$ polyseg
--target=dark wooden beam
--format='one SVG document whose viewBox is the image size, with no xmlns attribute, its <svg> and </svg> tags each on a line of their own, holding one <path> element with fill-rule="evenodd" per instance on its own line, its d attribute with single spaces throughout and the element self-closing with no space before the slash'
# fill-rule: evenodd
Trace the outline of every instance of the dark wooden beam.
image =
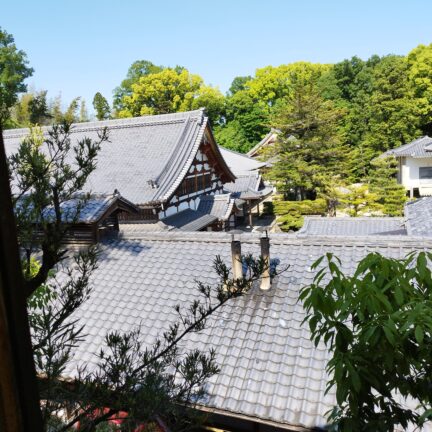
<svg viewBox="0 0 432 432">
<path fill-rule="evenodd" d="M 18 250 L 15 222 L 13 214 L 11 196 L 2 132 L 0 124 L 0 269 L 0 431 L 5 432 L 20 432 L 29 431 L 42 432 L 42 425 L 36 379 L 26 305 L 26 297 L 24 292 L 21 267 Z"/>
</svg>

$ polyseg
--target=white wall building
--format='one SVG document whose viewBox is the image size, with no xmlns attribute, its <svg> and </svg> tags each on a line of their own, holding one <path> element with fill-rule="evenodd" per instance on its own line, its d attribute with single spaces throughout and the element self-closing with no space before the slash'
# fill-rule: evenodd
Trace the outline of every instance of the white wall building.
<svg viewBox="0 0 432 432">
<path fill-rule="evenodd" d="M 427 196 L 432 195 L 432 138 L 425 136 L 414 141 L 387 152 L 386 155 L 393 155 L 398 159 L 399 167 L 398 180 L 409 192 L 411 197 L 416 196 Z"/>
</svg>

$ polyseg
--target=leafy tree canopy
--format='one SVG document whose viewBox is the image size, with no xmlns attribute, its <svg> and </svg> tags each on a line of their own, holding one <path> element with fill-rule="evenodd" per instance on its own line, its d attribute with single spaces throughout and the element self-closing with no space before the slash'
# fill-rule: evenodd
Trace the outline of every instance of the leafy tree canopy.
<svg viewBox="0 0 432 432">
<path fill-rule="evenodd" d="M 27 87 L 24 83 L 24 80 L 33 74 L 33 69 L 28 66 L 28 62 L 26 54 L 21 50 L 17 49 L 12 35 L 0 28 L 0 120 L 4 121 L 9 118 L 11 108 L 17 100 L 18 94 L 26 91 Z"/>
<path fill-rule="evenodd" d="M 273 126 L 281 132 L 279 141 L 272 151 L 276 160 L 268 175 L 273 180 L 277 182 L 286 196 L 294 192 L 296 199 L 304 199 L 311 194 L 316 194 L 317 188 L 325 183 L 330 184 L 324 179 L 344 175 L 345 150 L 339 135 L 339 124 L 343 111 L 335 106 L 331 101 L 324 101 L 314 85 L 301 83 L 294 87 L 291 95 L 278 104 L 273 120 Z"/>
<path fill-rule="evenodd" d="M 113 92 L 113 103 L 115 111 L 120 111 L 124 108 L 123 103 L 123 97 L 132 95 L 132 85 L 138 82 L 139 78 L 153 73 L 157 73 L 165 69 L 161 66 L 155 66 L 152 62 L 145 60 L 137 60 L 129 67 L 126 78 L 122 82 Z"/>
<path fill-rule="evenodd" d="M 103 97 L 101 93 L 97 92 L 94 97 L 93 100 L 93 106 L 96 112 L 96 116 L 98 120 L 104 120 L 110 118 L 111 110 L 108 102 L 105 97 Z"/>
<path fill-rule="evenodd" d="M 212 122 L 217 123 L 218 122 L 224 107 L 224 99 L 222 94 L 217 89 L 205 85 L 202 78 L 198 75 L 191 74 L 185 69 L 178 70 L 169 68 L 166 68 L 159 72 L 141 76 L 137 82 L 132 85 L 132 93 L 123 97 L 122 101 L 124 108 L 118 113 L 119 117 L 127 117 L 154 114 L 162 114 L 192 110 L 202 107 L 208 107 L 208 113 Z"/>
<path fill-rule="evenodd" d="M 432 373 L 432 276 L 428 263 L 432 258 L 432 254 L 422 252 L 418 254 L 411 254 L 400 260 L 387 258 L 375 253 L 368 254 L 358 265 L 353 276 L 341 272 L 341 262 L 330 254 L 319 259 L 312 267 L 318 271 L 312 284 L 301 290 L 300 298 L 307 312 L 305 321 L 309 324 L 312 339 L 316 345 L 323 343 L 332 354 L 326 368 L 330 377 L 327 389 L 335 387 L 337 405 L 329 417 L 336 430 L 359 432 L 374 431 L 385 432 L 394 431 L 396 426 L 402 426 L 405 431 L 409 424 L 421 426 L 426 419 L 432 419 L 431 377 Z M 414 400 L 411 407 L 407 406 L 401 398 L 410 398 Z"/>
<path fill-rule="evenodd" d="M 372 166 L 369 177 L 369 190 L 376 195 L 377 201 L 380 205 L 383 213 L 390 216 L 403 216 L 403 206 L 407 199 L 405 190 L 403 186 L 398 184 L 396 176 L 398 169 L 398 163 L 394 156 L 390 156 L 386 157 L 380 157 L 373 160 L 371 164 Z"/>
</svg>

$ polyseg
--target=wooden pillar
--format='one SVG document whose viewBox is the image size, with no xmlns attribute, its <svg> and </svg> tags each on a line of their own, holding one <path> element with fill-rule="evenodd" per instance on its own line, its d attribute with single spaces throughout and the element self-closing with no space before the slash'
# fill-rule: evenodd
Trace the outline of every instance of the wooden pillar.
<svg viewBox="0 0 432 432">
<path fill-rule="evenodd" d="M 42 423 L 39 405 L 39 401 L 30 335 L 21 267 L 19 258 L 15 222 L 12 209 L 12 204 L 1 127 L 0 125 L 0 194 L 1 198 L 0 211 L 0 431 L 5 432 L 22 432 L 29 431 L 42 432 Z"/>
</svg>

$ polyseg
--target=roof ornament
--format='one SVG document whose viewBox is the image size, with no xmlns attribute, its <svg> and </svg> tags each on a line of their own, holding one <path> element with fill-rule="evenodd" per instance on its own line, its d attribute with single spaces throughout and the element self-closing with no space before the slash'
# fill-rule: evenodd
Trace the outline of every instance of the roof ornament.
<svg viewBox="0 0 432 432">
<path fill-rule="evenodd" d="M 151 179 L 146 182 L 151 186 L 152 189 L 157 189 L 159 187 L 157 183 L 153 180 Z"/>
</svg>

